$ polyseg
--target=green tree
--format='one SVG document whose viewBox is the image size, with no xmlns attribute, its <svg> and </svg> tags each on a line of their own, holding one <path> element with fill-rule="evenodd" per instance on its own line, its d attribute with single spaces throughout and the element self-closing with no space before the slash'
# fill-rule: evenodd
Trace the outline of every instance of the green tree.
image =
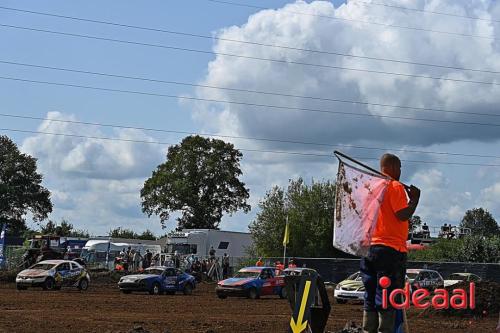
<svg viewBox="0 0 500 333">
<path fill-rule="evenodd" d="M 276 186 L 270 190 L 259 204 L 260 210 L 256 218 L 249 226 L 254 242 L 255 251 L 262 256 L 281 256 L 283 252 L 283 241 L 286 219 L 286 208 L 287 206 L 290 232 L 290 239 L 287 248 L 287 256 L 307 256 L 314 257 L 331 256 L 337 253 L 332 244 L 332 236 L 335 201 L 335 185 L 329 182 L 321 183 L 313 181 L 311 185 L 306 185 L 300 177 L 299 179 L 290 181 L 287 190 Z"/>
<path fill-rule="evenodd" d="M 148 229 L 143 232 L 143 233 L 138 235 L 137 238 L 143 240 L 156 240 L 156 237 L 153 232 Z"/>
<path fill-rule="evenodd" d="M 475 208 L 466 212 L 460 224 L 460 227 L 465 228 L 470 228 L 472 235 L 488 236 L 492 236 L 500 234 L 499 226 L 491 214 L 486 210 L 482 208 Z"/>
<path fill-rule="evenodd" d="M 7 223 L 7 228 L 15 230 L 21 230 L 25 224 L 25 217 L 29 212 L 34 222 L 39 222 L 47 218 L 48 214 L 52 212 L 52 204 L 50 198 L 50 192 L 41 185 L 43 178 L 41 174 L 37 173 L 37 168 L 36 159 L 26 154 L 21 153 L 15 143 L 6 136 L 0 136 L 0 224 Z"/>
<path fill-rule="evenodd" d="M 416 230 L 422 225 L 422 221 L 420 216 L 416 215 L 414 216 L 412 216 L 409 220 L 409 231 L 412 232 Z"/>
<path fill-rule="evenodd" d="M 249 196 L 248 190 L 238 178 L 242 173 L 240 166 L 240 162 L 242 155 L 234 146 L 221 140 L 204 138 L 200 136 L 187 136 L 180 144 L 169 147 L 166 161 L 158 166 L 149 179 L 147 179 L 141 191 L 142 209 L 148 216 L 158 215 L 163 226 L 173 212 L 179 211 L 182 215 L 177 218 L 178 229 L 189 228 L 202 228 L 217 229 L 219 225 L 224 212 L 231 214 L 242 208 L 245 213 L 249 211 L 250 207 L 246 202 Z"/>
<path fill-rule="evenodd" d="M 47 235 L 54 235 L 62 237 L 73 237 L 90 238 L 88 231 L 84 230 L 74 229 L 74 226 L 66 220 L 62 219 L 60 225 L 50 219 L 45 226 L 41 226 L 40 233 Z"/>
<path fill-rule="evenodd" d="M 133 230 L 127 229 L 120 227 L 114 229 L 109 231 L 108 236 L 114 238 L 119 238 L 136 239 L 139 237 L 138 236 Z"/>
</svg>

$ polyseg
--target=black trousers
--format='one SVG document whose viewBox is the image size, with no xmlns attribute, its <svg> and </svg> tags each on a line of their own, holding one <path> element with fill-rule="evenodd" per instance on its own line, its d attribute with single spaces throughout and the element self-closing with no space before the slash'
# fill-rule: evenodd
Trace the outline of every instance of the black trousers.
<svg viewBox="0 0 500 333">
<path fill-rule="evenodd" d="M 391 284 L 388 290 L 388 296 L 392 290 L 399 288 L 403 288 L 405 283 L 407 255 L 403 252 L 400 252 L 390 247 L 379 245 L 372 245 L 369 250 L 368 256 L 361 259 L 360 266 L 360 271 L 365 289 L 364 306 L 364 311 L 378 311 L 382 310 L 382 289 L 378 282 L 381 277 L 385 276 L 391 279 Z"/>
</svg>

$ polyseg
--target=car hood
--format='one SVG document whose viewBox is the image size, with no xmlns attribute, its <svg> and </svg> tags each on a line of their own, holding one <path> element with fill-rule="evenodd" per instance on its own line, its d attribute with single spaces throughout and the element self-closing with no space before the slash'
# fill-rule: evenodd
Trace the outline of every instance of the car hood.
<svg viewBox="0 0 500 333">
<path fill-rule="evenodd" d="M 349 280 L 345 280 L 341 282 L 338 284 L 342 287 L 349 287 L 353 288 L 358 287 L 362 287 L 363 285 L 362 281 L 355 281 Z"/>
<path fill-rule="evenodd" d="M 444 287 L 445 287 L 457 284 L 457 283 L 464 282 L 461 280 L 444 280 Z"/>
<path fill-rule="evenodd" d="M 231 278 L 221 281 L 220 284 L 222 286 L 240 286 L 253 281 L 257 279 L 253 278 Z"/>
<path fill-rule="evenodd" d="M 151 274 L 136 274 L 132 275 L 127 275 L 122 277 L 122 279 L 133 280 L 139 280 L 153 278 L 159 277 L 159 275 Z"/>
<path fill-rule="evenodd" d="M 17 275 L 20 276 L 30 277 L 39 276 L 48 276 L 49 274 L 47 270 L 35 269 L 27 269 L 22 271 Z"/>
</svg>

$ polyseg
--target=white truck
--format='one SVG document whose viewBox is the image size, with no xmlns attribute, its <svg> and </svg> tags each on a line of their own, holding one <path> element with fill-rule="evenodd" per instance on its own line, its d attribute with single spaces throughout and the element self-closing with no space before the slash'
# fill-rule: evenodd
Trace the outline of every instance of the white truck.
<svg viewBox="0 0 500 333">
<path fill-rule="evenodd" d="M 253 243 L 250 233 L 217 230 L 211 229 L 184 229 L 180 231 L 171 232 L 167 237 L 166 242 L 166 253 L 174 253 L 176 252 L 182 256 L 193 254 L 198 257 L 208 257 L 211 246 L 215 249 L 217 257 L 221 257 L 225 253 L 231 257 L 243 257 L 247 255 L 246 251 Z"/>
</svg>

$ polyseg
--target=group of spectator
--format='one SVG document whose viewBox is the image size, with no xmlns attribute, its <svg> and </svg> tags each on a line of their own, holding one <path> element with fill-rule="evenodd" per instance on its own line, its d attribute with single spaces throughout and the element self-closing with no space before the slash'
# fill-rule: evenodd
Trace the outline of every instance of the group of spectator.
<svg viewBox="0 0 500 333">
<path fill-rule="evenodd" d="M 152 253 L 147 249 L 144 255 L 141 255 L 140 250 L 133 249 L 129 246 L 126 250 L 125 248 L 120 252 L 119 257 L 115 257 L 115 269 L 134 272 L 141 271 L 149 267 L 154 264 L 154 259 Z"/>
<path fill-rule="evenodd" d="M 276 269 L 277 270 L 281 271 L 285 269 L 285 264 L 280 262 L 279 260 L 277 261 L 276 261 L 274 265 Z M 296 268 L 297 266 L 294 259 L 290 259 L 288 264 L 288 268 Z M 260 267 L 264 266 L 264 262 L 261 257 L 260 257 L 255 264 L 255 266 Z"/>
<path fill-rule="evenodd" d="M 187 257 L 186 262 L 186 271 L 189 272 L 199 280 L 203 280 L 203 276 L 207 276 L 210 269 L 213 265 L 220 264 L 222 269 L 222 275 L 224 279 L 228 278 L 230 273 L 230 258 L 226 253 L 221 257 L 221 261 L 219 264 L 219 259 L 215 255 L 215 251 L 212 246 L 209 252 L 209 259 L 200 259 L 193 254 Z"/>
</svg>

